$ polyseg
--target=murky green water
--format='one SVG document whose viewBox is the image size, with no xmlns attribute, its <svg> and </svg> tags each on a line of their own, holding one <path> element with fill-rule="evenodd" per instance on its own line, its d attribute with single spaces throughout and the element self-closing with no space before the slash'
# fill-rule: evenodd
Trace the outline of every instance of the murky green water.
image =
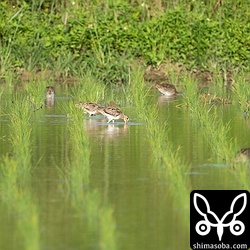
<svg viewBox="0 0 250 250">
<path fill-rule="evenodd" d="M 148 135 L 144 124 L 138 120 L 137 113 L 130 107 L 124 108 L 130 117 L 130 122 L 127 127 L 121 122 L 107 125 L 100 115 L 92 118 L 83 115 L 83 123 L 89 136 L 91 151 L 90 163 L 89 192 L 96 192 L 100 194 L 101 200 L 107 203 L 113 210 L 113 218 L 116 225 L 117 249 L 166 250 L 189 249 L 189 223 L 182 218 L 188 215 L 182 208 L 173 205 L 178 196 L 171 195 L 170 186 L 172 187 L 155 166 L 148 140 Z M 39 211 L 40 249 L 100 249 L 100 231 L 94 220 L 92 227 L 88 219 L 85 211 L 79 212 L 74 209 L 70 201 L 70 196 L 63 174 L 72 160 L 72 151 L 68 126 L 70 119 L 64 110 L 65 103 L 69 103 L 70 99 L 63 90 L 57 89 L 56 105 L 38 110 L 32 114 L 32 188 L 31 192 L 35 198 Z M 178 104 L 182 103 L 182 97 L 172 101 L 167 101 L 159 97 L 158 93 L 154 92 L 155 96 L 155 103 L 160 109 L 160 118 L 163 123 L 166 119 L 170 125 L 170 139 L 176 149 L 180 146 L 179 150 L 183 161 L 191 166 L 190 172 L 186 173 L 190 179 L 191 189 L 238 189 L 242 188 L 224 162 L 213 162 L 211 150 L 203 135 L 200 126 L 191 118 L 187 108 L 177 108 Z M 25 249 L 22 236 L 17 226 L 18 220 L 15 213 L 8 208 L 5 201 L 0 198 L 0 249 L 12 250 Z M 242 148 L 250 146 L 250 121 L 243 118 L 240 113 L 235 110 L 234 106 L 223 106 L 223 119 L 230 122 L 232 128 L 230 136 L 236 138 Z M 0 132 L 0 156 L 12 155 L 12 147 L 10 141 L 10 125 L 7 115 L 11 99 L 11 95 L 3 95 L 1 101 Z"/>
</svg>

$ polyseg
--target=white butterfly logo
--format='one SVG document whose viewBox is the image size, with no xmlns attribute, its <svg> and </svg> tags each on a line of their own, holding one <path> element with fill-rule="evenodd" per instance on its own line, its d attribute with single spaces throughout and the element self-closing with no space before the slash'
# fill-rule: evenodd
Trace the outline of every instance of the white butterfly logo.
<svg viewBox="0 0 250 250">
<path fill-rule="evenodd" d="M 241 222 L 243 221 L 236 220 L 236 217 L 240 215 L 244 210 L 246 207 L 247 201 L 247 197 L 246 193 L 239 194 L 239 195 L 235 197 L 231 204 L 230 209 L 229 211 L 225 213 L 221 219 L 219 219 L 217 215 L 213 212 L 210 210 L 210 206 L 207 200 L 203 195 L 196 193 L 194 193 L 193 201 L 194 205 L 195 208 L 198 213 L 204 217 L 204 220 L 199 221 L 196 225 L 195 228 L 197 233 L 202 236 L 206 235 L 210 232 L 211 228 L 211 226 L 213 227 L 217 227 L 217 233 L 219 240 L 220 241 L 221 241 L 223 233 L 224 233 L 224 227 L 230 227 L 230 231 L 232 234 L 237 236 L 242 234 L 245 230 L 245 225 Z M 237 201 L 242 198 L 243 198 L 243 205 L 239 211 L 235 213 L 234 212 L 234 207 Z M 206 213 L 202 212 L 198 206 L 197 201 L 198 199 L 202 199 L 204 202 L 206 206 Z M 228 223 L 223 223 L 229 214 L 233 214 L 233 219 Z M 209 221 L 207 214 L 208 214 L 212 215 L 215 219 L 217 223 L 213 223 Z"/>
</svg>

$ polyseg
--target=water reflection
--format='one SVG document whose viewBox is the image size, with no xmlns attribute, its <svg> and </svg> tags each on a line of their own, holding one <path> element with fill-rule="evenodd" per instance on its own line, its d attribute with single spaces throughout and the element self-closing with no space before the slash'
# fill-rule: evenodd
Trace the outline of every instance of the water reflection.
<svg viewBox="0 0 250 250">
<path fill-rule="evenodd" d="M 125 135 L 128 131 L 129 125 L 121 122 L 111 123 L 107 124 L 105 118 L 103 119 L 88 119 L 84 120 L 84 125 L 87 132 L 92 135 L 98 135 L 105 138 L 110 139 L 114 139 Z"/>
<path fill-rule="evenodd" d="M 110 139 L 121 136 L 127 133 L 128 129 L 128 125 L 127 124 L 120 126 L 119 126 L 112 124 L 108 124 L 107 128 L 103 131 L 102 135 L 104 135 L 107 137 L 105 138 L 110 138 Z"/>
<path fill-rule="evenodd" d="M 54 99 L 48 98 L 46 98 L 45 101 L 45 106 L 48 107 L 54 107 L 55 105 L 55 99 L 53 98 Z"/>
<path fill-rule="evenodd" d="M 179 102 L 180 97 L 178 96 L 169 97 L 167 96 L 162 95 L 157 98 L 157 103 L 160 105 L 164 105 L 162 104 L 166 105 L 164 104 L 169 104 L 173 102 Z"/>
</svg>

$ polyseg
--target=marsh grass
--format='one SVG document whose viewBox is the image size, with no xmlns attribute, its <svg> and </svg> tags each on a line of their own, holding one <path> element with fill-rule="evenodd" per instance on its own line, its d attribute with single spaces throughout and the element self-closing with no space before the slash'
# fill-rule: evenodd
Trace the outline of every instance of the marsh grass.
<svg viewBox="0 0 250 250">
<path fill-rule="evenodd" d="M 72 151 L 71 152 L 72 155 L 69 164 L 70 166 L 67 173 L 69 185 L 72 197 L 72 202 L 77 205 L 78 202 L 81 202 L 84 196 L 84 191 L 88 190 L 89 183 L 90 165 L 89 159 L 90 155 L 89 140 L 83 125 L 83 118 L 82 111 L 75 108 L 72 102 L 69 110 L 70 118 L 68 126 L 70 134 L 70 143 Z"/>
<path fill-rule="evenodd" d="M 103 204 L 100 193 L 96 190 L 91 190 L 89 185 L 90 169 L 91 165 L 90 160 L 90 155 L 91 151 L 88 136 L 85 130 L 82 112 L 83 111 L 76 108 L 72 102 L 69 109 L 70 119 L 68 125 L 70 136 L 71 157 L 69 159 L 69 166 L 65 174 L 66 181 L 68 185 L 71 203 L 78 215 L 82 219 L 87 217 L 88 231 L 98 233 L 100 240 L 100 248 L 104 250 L 116 249 L 116 241 L 115 222 L 112 215 L 113 211 L 107 203 Z"/>
<path fill-rule="evenodd" d="M 225 124 L 222 119 L 223 115 L 223 111 L 221 110 L 218 111 L 219 108 L 214 105 L 206 105 L 206 103 L 202 103 L 197 93 L 197 84 L 195 80 L 189 77 L 185 81 L 185 88 L 186 92 L 184 98 L 184 100 L 187 106 L 191 111 L 191 115 L 193 119 L 199 122 L 203 133 L 213 152 L 216 159 L 224 160 L 229 164 L 232 160 L 232 156 L 234 153 L 236 148 L 236 144 L 233 138 L 228 138 L 229 130 L 230 132 L 231 127 L 229 122 Z"/>
<path fill-rule="evenodd" d="M 238 75 L 235 75 L 235 80 L 233 84 L 233 90 L 237 97 L 237 100 L 241 111 L 245 117 L 249 117 L 250 115 L 250 87 L 248 82 L 247 82 L 245 77 L 240 74 L 236 74 Z"/>
<path fill-rule="evenodd" d="M 13 158 L 11 159 L 7 157 L 4 158 L 1 164 L 1 178 L 0 187 L 3 200 L 7 203 L 10 212 L 16 214 L 18 229 L 23 238 L 25 249 L 30 250 L 36 250 L 40 249 L 39 236 L 39 227 L 38 208 L 31 192 L 31 177 L 30 173 L 31 167 L 31 142 L 30 138 L 31 134 L 31 128 L 30 124 L 31 114 L 31 109 L 29 101 L 25 96 L 15 96 L 11 104 L 9 116 L 10 120 L 10 126 L 12 131 L 11 140 L 13 148 Z"/>
<path fill-rule="evenodd" d="M 4 93 L 4 88 L 2 87 L 0 87 L 0 102 L 2 102 L 2 97 Z"/>
<path fill-rule="evenodd" d="M 249 176 L 250 172 L 250 161 L 246 161 L 246 162 L 239 160 L 237 156 L 238 153 L 235 153 L 234 156 L 231 167 L 230 169 L 233 177 L 235 178 L 236 182 L 240 188 L 241 189 L 243 189 L 250 190 Z"/>
<path fill-rule="evenodd" d="M 106 85 L 101 81 L 95 77 L 93 73 L 90 71 L 83 75 L 82 75 L 79 81 L 79 84 L 75 85 L 72 89 L 71 95 L 73 100 L 74 100 L 75 104 L 79 102 L 94 102 L 100 104 L 98 105 L 107 106 L 113 105 L 120 106 L 125 106 L 131 103 L 131 100 L 128 89 L 129 89 L 129 85 L 116 85 L 114 84 Z"/>
<path fill-rule="evenodd" d="M 73 89 L 72 90 L 72 96 L 75 103 L 82 102 L 99 102 L 105 99 L 105 94 L 106 86 L 99 81 L 99 80 L 95 78 L 91 72 L 87 72 L 87 73 L 80 77 L 79 84 L 75 85 Z"/>
<path fill-rule="evenodd" d="M 179 154 L 178 148 L 174 149 L 173 145 L 169 139 L 169 133 L 170 129 L 168 123 L 160 121 L 158 117 L 159 110 L 154 101 L 147 96 L 149 91 L 144 82 L 142 69 L 138 68 L 132 73 L 131 80 L 131 89 L 134 100 L 134 106 L 140 119 L 145 122 L 149 137 L 149 143 L 155 160 L 154 163 L 156 171 L 159 173 L 159 178 L 163 178 L 169 183 L 172 196 L 175 197 L 175 206 L 182 208 L 182 217 L 183 221 L 187 222 L 188 218 L 189 190 L 190 190 L 189 178 L 187 174 L 189 167 L 185 164 L 183 162 Z"/>
<path fill-rule="evenodd" d="M 203 134 L 210 146 L 214 154 L 215 159 L 226 162 L 229 167 L 229 170 L 231 170 L 232 175 L 242 188 L 249 189 L 249 179 L 248 181 L 249 170 L 245 163 L 237 162 L 236 157 L 236 152 L 238 148 L 236 139 L 229 137 L 231 126 L 230 122 L 223 122 L 223 110 L 221 109 L 221 105 L 209 105 L 201 102 L 199 97 L 197 93 L 197 82 L 192 77 L 188 77 L 185 81 L 185 90 L 184 101 L 186 105 L 191 111 L 191 116 L 194 121 L 198 121 L 200 125 Z M 236 93 L 238 98 L 242 103 L 246 103 L 247 99 L 247 93 L 248 89 L 244 79 L 241 78 L 238 82 L 235 88 Z"/>
<path fill-rule="evenodd" d="M 11 159 L 7 157 L 3 159 L 1 166 L 1 180 L 0 184 L 1 192 L 3 194 L 3 199 L 8 205 L 11 212 L 16 214 L 18 229 L 23 238 L 25 249 L 30 250 L 39 250 L 39 229 L 38 208 L 33 198 L 31 191 L 30 175 L 31 163 L 31 140 L 30 142 L 31 130 L 30 122 L 31 116 L 31 109 L 29 101 L 25 96 L 15 96 L 11 105 L 9 116 L 10 120 L 10 124 L 12 132 L 11 141 L 13 148 L 14 157 Z"/>
<path fill-rule="evenodd" d="M 230 122 L 224 123 L 222 119 L 223 113 L 222 115 L 222 111 L 218 112 L 216 107 L 212 113 L 211 109 L 207 110 L 204 110 L 204 111 L 203 115 L 200 115 L 201 119 L 200 120 L 203 127 L 202 126 L 203 133 L 212 149 L 216 158 L 226 161 L 227 163 L 231 163 L 234 156 L 234 153 L 237 147 L 236 142 L 232 139 L 234 138 L 229 138 L 229 134 L 231 127 Z"/>
<path fill-rule="evenodd" d="M 45 99 L 46 90 L 46 86 L 49 85 L 51 85 L 46 82 L 41 80 L 35 80 L 37 81 L 31 80 L 25 87 L 25 91 L 31 107 L 32 107 L 34 111 L 42 107 L 43 107 Z"/>
<path fill-rule="evenodd" d="M 197 93 L 197 81 L 189 75 L 187 75 L 186 78 L 182 79 L 185 81 L 184 90 L 185 91 L 184 100 L 185 105 L 192 111 L 192 115 L 196 115 L 198 112 L 198 110 L 197 110 L 200 104 L 199 99 L 199 97 Z"/>
<path fill-rule="evenodd" d="M 13 159 L 9 159 L 8 157 L 3 157 L 5 158 L 1 159 L 1 180 L 2 178 L 1 186 L 1 190 L 5 190 L 4 196 L 5 194 L 6 196 L 6 197 L 11 194 L 15 194 L 17 192 L 18 176 L 18 172 L 17 170 L 18 166 L 17 162 Z"/>
<path fill-rule="evenodd" d="M 243 191 L 243 189 L 247 190 L 250 190 L 249 176 L 250 172 L 249 165 L 246 164 L 248 163 L 240 162 L 234 162 L 234 167 L 232 169 L 233 177 L 234 175 L 236 182 L 237 180 L 238 184 Z"/>
<path fill-rule="evenodd" d="M 25 96 L 15 96 L 11 104 L 9 116 L 10 120 L 12 133 L 11 136 L 11 140 L 13 147 L 14 156 L 18 161 L 18 167 L 17 171 L 24 176 L 28 175 L 31 167 L 30 163 L 31 157 L 31 140 L 30 142 L 31 130 L 30 122 L 31 116 L 31 110 L 29 102 Z"/>
</svg>

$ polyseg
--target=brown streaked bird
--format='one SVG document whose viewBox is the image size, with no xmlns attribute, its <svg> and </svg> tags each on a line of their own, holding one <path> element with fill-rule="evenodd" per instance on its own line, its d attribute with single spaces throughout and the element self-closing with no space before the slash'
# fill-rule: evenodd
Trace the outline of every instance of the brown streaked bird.
<svg viewBox="0 0 250 250">
<path fill-rule="evenodd" d="M 104 108 L 100 107 L 98 111 L 102 114 L 108 119 L 108 123 L 110 123 L 112 121 L 120 119 L 124 120 L 125 124 L 127 124 L 129 120 L 129 117 L 124 114 L 121 110 L 121 109 L 114 107 L 110 107 Z"/>
<path fill-rule="evenodd" d="M 159 91 L 164 95 L 168 97 L 174 97 L 178 95 L 179 94 L 176 89 L 174 85 L 170 84 L 157 84 L 159 83 L 155 84 L 155 86 L 158 90 Z"/>
<path fill-rule="evenodd" d="M 240 161 L 245 162 L 250 161 L 250 148 L 244 148 L 240 150 L 237 154 L 237 161 Z"/>
<path fill-rule="evenodd" d="M 200 100 L 205 103 L 208 104 L 232 104 L 232 100 L 231 102 L 229 99 L 222 97 L 216 96 L 218 95 L 213 95 L 209 93 L 205 93 L 200 96 Z"/>
<path fill-rule="evenodd" d="M 53 107 L 55 103 L 54 96 L 55 98 L 55 90 L 53 86 L 47 86 L 46 88 L 46 92 L 45 105 L 49 107 Z"/>
<path fill-rule="evenodd" d="M 46 99 L 54 99 L 55 94 L 55 90 L 53 86 L 47 86 L 46 89 Z"/>
<path fill-rule="evenodd" d="M 80 102 L 77 104 L 75 104 L 75 107 L 80 108 L 87 112 L 89 114 L 89 118 L 91 116 L 93 116 L 101 113 L 98 110 L 102 108 L 97 104 L 92 102 Z"/>
</svg>

